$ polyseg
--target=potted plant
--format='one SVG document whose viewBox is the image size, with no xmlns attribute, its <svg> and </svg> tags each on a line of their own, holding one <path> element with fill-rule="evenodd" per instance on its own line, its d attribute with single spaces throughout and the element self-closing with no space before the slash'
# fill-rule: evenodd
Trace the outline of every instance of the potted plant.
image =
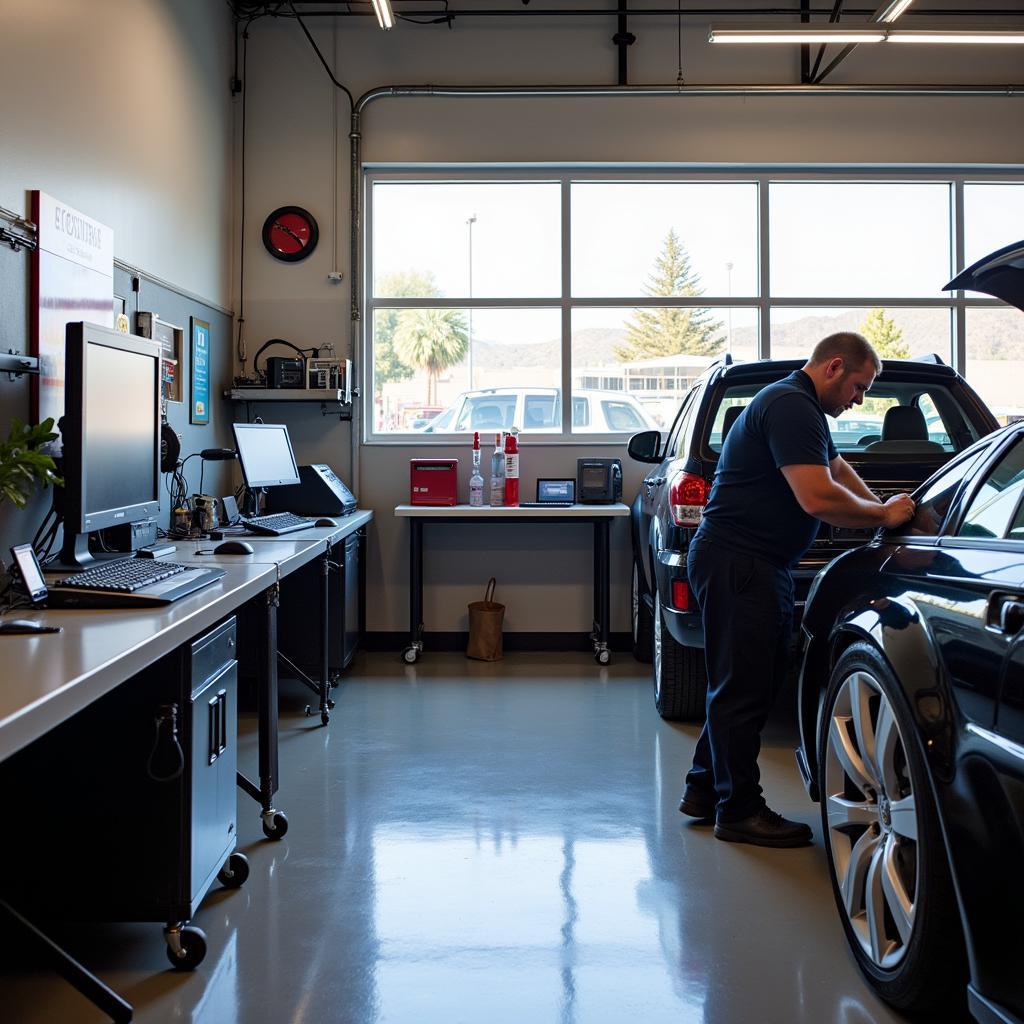
<svg viewBox="0 0 1024 1024">
<path fill-rule="evenodd" d="M 7 500 L 20 509 L 25 507 L 37 482 L 45 488 L 51 484 L 62 486 L 64 481 L 56 475 L 56 465 L 52 457 L 40 450 L 41 446 L 57 438 L 57 433 L 53 431 L 54 421 L 52 417 L 35 426 L 28 426 L 14 417 L 7 441 L 0 443 L 0 505 Z"/>
</svg>

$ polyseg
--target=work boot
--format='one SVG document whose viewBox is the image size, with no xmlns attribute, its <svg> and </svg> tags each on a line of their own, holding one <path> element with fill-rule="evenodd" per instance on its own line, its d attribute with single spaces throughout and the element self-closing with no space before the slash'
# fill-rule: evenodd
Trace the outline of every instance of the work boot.
<svg viewBox="0 0 1024 1024">
<path fill-rule="evenodd" d="M 769 847 L 792 847 L 806 845 L 812 841 L 812 831 L 808 825 L 790 820 L 764 806 L 755 814 L 742 820 L 731 822 L 716 821 L 714 832 L 716 838 L 727 841 L 745 843 Z"/>
<path fill-rule="evenodd" d="M 680 812 L 695 819 L 708 820 L 714 818 L 717 796 L 713 793 L 702 792 L 687 785 L 679 806 Z"/>
</svg>

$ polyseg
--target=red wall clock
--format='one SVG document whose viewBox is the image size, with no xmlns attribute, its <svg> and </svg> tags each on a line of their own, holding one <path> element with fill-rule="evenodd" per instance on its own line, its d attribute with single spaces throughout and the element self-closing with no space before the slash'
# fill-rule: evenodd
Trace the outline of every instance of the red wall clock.
<svg viewBox="0 0 1024 1024">
<path fill-rule="evenodd" d="M 284 262 L 298 262 L 310 255 L 317 245 L 319 234 L 317 223 L 313 216 L 305 209 L 295 206 L 284 206 L 273 211 L 265 220 L 262 231 L 263 244 L 273 257 Z"/>
</svg>

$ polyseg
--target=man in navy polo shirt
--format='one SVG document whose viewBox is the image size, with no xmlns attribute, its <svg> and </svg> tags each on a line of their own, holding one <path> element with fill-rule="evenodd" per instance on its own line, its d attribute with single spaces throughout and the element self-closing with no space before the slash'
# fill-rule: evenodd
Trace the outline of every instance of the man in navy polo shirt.
<svg viewBox="0 0 1024 1024">
<path fill-rule="evenodd" d="M 914 502 L 904 493 L 881 504 L 833 446 L 825 415 L 836 416 L 862 401 L 882 366 L 876 352 L 861 334 L 842 332 L 821 340 L 803 368 L 758 392 L 732 426 L 722 450 L 708 504 L 688 553 L 688 577 L 702 612 L 708 680 L 707 719 L 696 748 L 680 810 L 696 818 L 715 818 L 716 838 L 773 847 L 799 846 L 811 841 L 811 828 L 769 810 L 762 795 L 757 762 L 762 729 L 785 674 L 792 624 L 794 594 L 791 569 L 809 548 L 822 521 L 841 527 L 897 526 L 913 517 Z"/>
</svg>

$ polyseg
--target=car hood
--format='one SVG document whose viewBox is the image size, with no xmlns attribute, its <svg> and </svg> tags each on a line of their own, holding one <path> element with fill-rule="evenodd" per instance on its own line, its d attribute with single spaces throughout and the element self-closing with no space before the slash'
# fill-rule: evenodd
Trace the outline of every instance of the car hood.
<svg viewBox="0 0 1024 1024">
<path fill-rule="evenodd" d="M 1024 239 L 1002 248 L 986 256 L 959 274 L 945 286 L 945 290 L 962 289 L 980 292 L 991 295 L 1024 310 Z"/>
</svg>

